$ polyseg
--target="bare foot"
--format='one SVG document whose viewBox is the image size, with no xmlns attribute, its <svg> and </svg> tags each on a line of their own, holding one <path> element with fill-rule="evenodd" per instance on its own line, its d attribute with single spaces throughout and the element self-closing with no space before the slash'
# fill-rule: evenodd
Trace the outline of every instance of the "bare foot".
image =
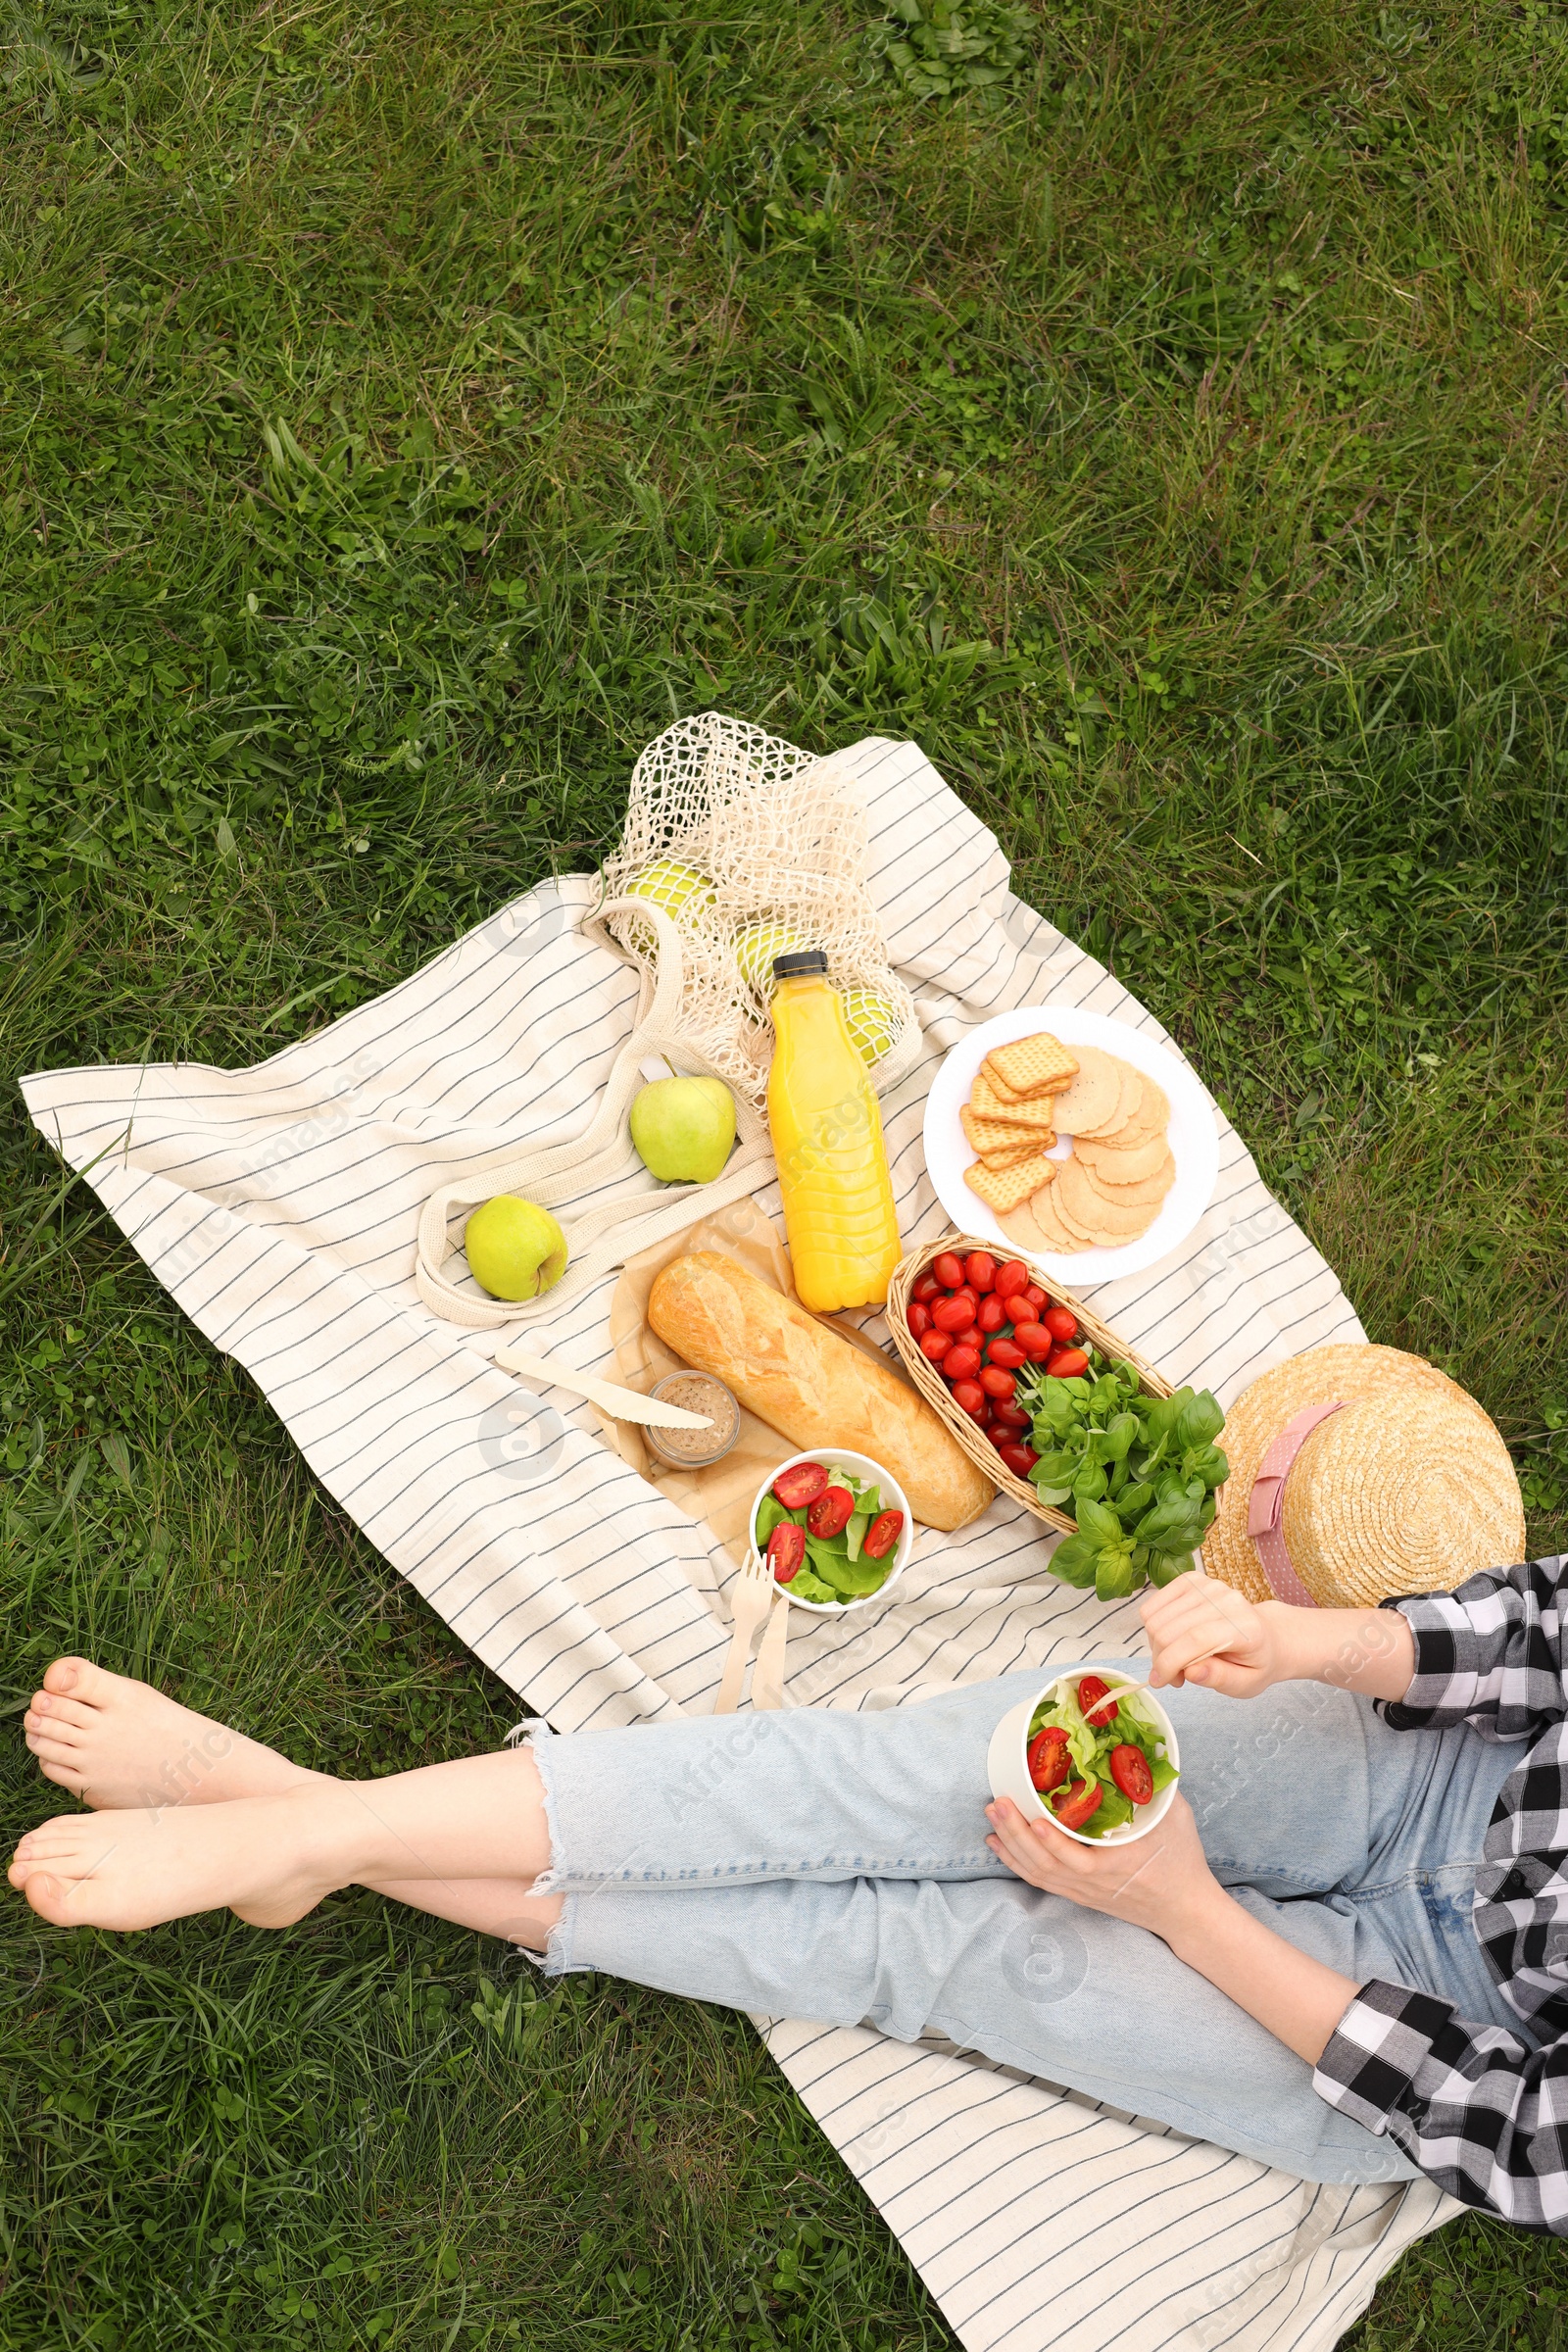
<svg viewBox="0 0 1568 2352">
<path fill-rule="evenodd" d="M 277 1796 L 240 1800 L 221 1806 L 139 1808 L 110 1813 L 64 1815 L 41 1824 L 21 1839 L 7 1876 L 38 1914 L 59 1927 L 92 1926 L 121 1931 L 148 1928 L 211 1909 L 226 1907 L 253 1926 L 280 1927 L 292 1924 L 355 1875 L 341 1864 L 353 1852 L 355 1821 L 334 1788 L 314 1782 Z"/>
<path fill-rule="evenodd" d="M 321 1777 L 305 1772 L 263 1745 L 186 1708 L 148 1686 L 104 1670 L 84 1658 L 65 1657 L 50 1665 L 24 1718 L 25 1739 L 46 1779 L 98 1809 L 164 1808 L 173 1804 L 208 1803 L 275 1794 Z"/>
</svg>

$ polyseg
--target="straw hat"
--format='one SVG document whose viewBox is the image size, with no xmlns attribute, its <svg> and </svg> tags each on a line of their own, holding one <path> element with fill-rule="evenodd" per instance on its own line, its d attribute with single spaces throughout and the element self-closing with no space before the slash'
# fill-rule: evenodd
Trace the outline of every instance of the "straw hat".
<svg viewBox="0 0 1568 2352">
<path fill-rule="evenodd" d="M 1325 1606 L 1368 1605 L 1400 1594 L 1452 1589 L 1480 1569 L 1512 1564 L 1524 1557 L 1524 1515 L 1517 1477 L 1500 1435 L 1479 1404 L 1435 1366 L 1399 1350 L 1369 1345 L 1334 1345 L 1307 1351 L 1261 1375 L 1230 1409 L 1219 1442 L 1231 1468 L 1201 1550 L 1205 1569 L 1259 1601 L 1279 1597 Z"/>
</svg>

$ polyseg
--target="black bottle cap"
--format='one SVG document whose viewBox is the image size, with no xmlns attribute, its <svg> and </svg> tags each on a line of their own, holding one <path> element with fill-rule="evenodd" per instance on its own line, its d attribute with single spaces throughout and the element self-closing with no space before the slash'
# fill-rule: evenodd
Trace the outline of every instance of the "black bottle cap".
<svg viewBox="0 0 1568 2352">
<path fill-rule="evenodd" d="M 828 960 L 825 953 L 819 950 L 802 950 L 784 953 L 773 959 L 773 973 L 777 979 L 812 974 L 827 974 Z"/>
</svg>

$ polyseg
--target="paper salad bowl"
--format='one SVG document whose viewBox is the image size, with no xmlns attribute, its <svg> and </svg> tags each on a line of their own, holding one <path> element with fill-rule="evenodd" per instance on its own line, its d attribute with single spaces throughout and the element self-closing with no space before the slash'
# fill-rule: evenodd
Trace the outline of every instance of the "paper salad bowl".
<svg viewBox="0 0 1568 2352">
<path fill-rule="evenodd" d="M 876 1483 L 885 1499 L 885 1507 L 902 1510 L 905 1522 L 893 1550 L 889 1574 L 874 1592 L 844 1602 L 814 1602 L 793 1593 L 788 1584 L 775 1584 L 775 1589 L 795 1607 L 827 1618 L 838 1618 L 882 1602 L 904 1571 L 912 1552 L 914 1524 L 909 1502 L 899 1483 L 882 1464 L 855 1450 L 841 1447 L 817 1447 L 802 1450 L 775 1466 L 754 1495 L 747 1519 L 747 1543 L 753 1546 L 757 1515 L 762 1501 L 782 1472 L 801 1462 L 840 1463 L 859 1480 Z"/>
<path fill-rule="evenodd" d="M 1132 1843 L 1150 1833 L 1168 1813 L 1180 1788 L 1179 1744 L 1170 1719 L 1155 1693 L 1128 1674 L 1089 1661 L 1050 1677 L 1020 1703 L 1007 1710 L 996 1726 L 988 1748 L 988 1775 L 993 1798 L 1009 1797 L 1028 1820 L 1049 1818 L 1049 1809 L 1030 1782 L 1027 1766 L 1028 1727 L 1038 1708 L 1064 1683 L 1074 1683 L 1089 1673 L 1099 1677 L 1112 1695 L 1120 1689 L 1137 1690 L 1141 1710 L 1157 1725 L 1168 1758 L 1179 1776 L 1155 1795 L 1135 1821 L 1095 1839 L 1055 1822 L 1058 1832 L 1094 1848 Z"/>
</svg>

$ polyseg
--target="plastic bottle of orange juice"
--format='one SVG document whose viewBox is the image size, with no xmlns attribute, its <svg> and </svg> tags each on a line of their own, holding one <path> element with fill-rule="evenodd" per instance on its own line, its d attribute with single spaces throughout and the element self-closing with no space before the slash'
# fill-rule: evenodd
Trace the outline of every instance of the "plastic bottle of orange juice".
<svg viewBox="0 0 1568 2352">
<path fill-rule="evenodd" d="M 839 994 L 826 978 L 827 958 L 820 951 L 796 951 L 773 959 L 777 986 L 770 1004 L 776 1039 L 766 1099 L 796 1289 L 807 1308 L 822 1313 L 884 1301 L 902 1248 L 877 1101 L 867 1069 L 850 1035 Z"/>
</svg>

